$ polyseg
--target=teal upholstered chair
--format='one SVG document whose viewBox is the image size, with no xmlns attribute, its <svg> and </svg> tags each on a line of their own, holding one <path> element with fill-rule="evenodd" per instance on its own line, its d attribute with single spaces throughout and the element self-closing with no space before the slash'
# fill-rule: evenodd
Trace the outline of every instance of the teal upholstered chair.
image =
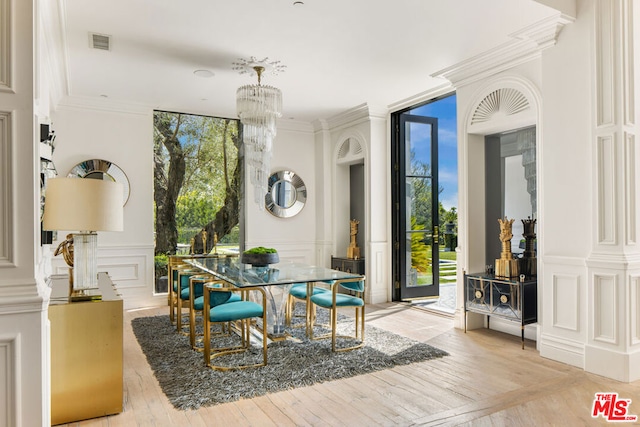
<svg viewBox="0 0 640 427">
<path fill-rule="evenodd" d="M 182 269 L 178 269 L 176 273 L 177 279 L 174 285 L 175 305 L 176 316 L 175 317 L 177 331 L 186 334 L 188 333 L 183 330 L 183 308 L 189 308 L 188 301 L 190 297 L 190 279 L 194 276 L 203 276 L 202 270 L 184 268 Z"/>
<path fill-rule="evenodd" d="M 310 335 L 311 339 L 319 339 L 331 337 L 332 343 L 332 351 L 336 352 L 352 350 L 364 346 L 364 326 L 365 314 L 364 305 L 365 280 L 363 276 L 362 278 L 355 278 L 336 280 L 331 286 L 331 291 L 314 294 L 310 296 L 311 303 L 326 309 L 330 310 L 331 326 L 331 333 L 323 336 L 314 337 L 313 332 L 313 327 L 311 327 Z M 355 308 L 355 336 L 337 335 L 337 309 L 351 307 Z M 355 345 L 347 347 L 338 348 L 336 345 L 336 338 L 347 338 L 354 339 L 359 342 Z M 339 292 L 340 288 L 350 291 L 355 295 L 351 295 Z"/>
<path fill-rule="evenodd" d="M 204 291 L 205 281 L 207 286 L 214 286 L 219 287 L 224 285 L 225 281 L 212 281 L 212 276 L 203 276 L 206 280 L 201 280 L 199 276 L 192 276 L 190 280 L 189 317 L 189 329 L 190 343 L 193 349 L 199 351 L 203 351 L 205 347 L 197 346 L 197 335 L 196 330 L 198 321 L 198 317 L 202 317 L 204 305 Z M 227 302 L 235 302 L 241 300 L 240 295 L 234 292 Z M 221 325 L 221 334 L 228 332 L 227 325 Z"/>
<path fill-rule="evenodd" d="M 267 325 L 266 294 L 262 287 L 250 287 L 240 288 L 224 286 L 212 286 L 206 285 L 204 295 L 204 307 L 210 307 L 207 313 L 203 313 L 204 325 L 204 357 L 205 365 L 217 370 L 229 370 L 265 366 L 267 362 L 267 334 L 262 334 L 262 362 L 250 364 L 231 366 L 221 366 L 214 363 L 215 359 L 226 355 L 248 351 L 251 345 L 251 319 L 261 318 L 263 326 Z M 235 346 L 219 347 L 212 347 L 212 340 L 211 327 L 216 324 L 223 324 L 232 322 L 238 325 L 240 344 Z M 261 297 L 261 304 L 245 299 L 251 291 L 259 293 Z M 244 298 L 240 301 L 229 302 L 234 292 L 240 292 Z"/>
<path fill-rule="evenodd" d="M 178 276 L 180 271 L 193 269 L 192 267 L 185 263 L 181 257 L 175 256 L 170 256 L 168 264 L 168 299 L 170 310 L 170 319 L 173 324 L 176 320 L 175 315 L 177 305 L 178 287 Z"/>
<path fill-rule="evenodd" d="M 304 326 L 309 337 L 310 329 L 315 322 L 315 312 L 314 305 L 310 303 L 308 289 L 311 284 L 303 283 L 296 283 L 290 288 L 285 308 L 285 325 L 291 327 L 293 318 L 297 316 L 294 315 L 295 305 L 297 301 L 305 301 L 305 321 Z M 317 294 L 329 291 L 325 288 L 316 286 L 312 286 L 313 294 Z M 303 327 L 301 326 L 292 326 L 295 327 Z"/>
</svg>

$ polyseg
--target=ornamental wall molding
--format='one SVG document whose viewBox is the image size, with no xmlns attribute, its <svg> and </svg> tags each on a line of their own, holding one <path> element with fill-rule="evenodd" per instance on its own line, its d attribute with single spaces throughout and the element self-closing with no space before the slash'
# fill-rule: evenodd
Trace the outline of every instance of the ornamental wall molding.
<svg viewBox="0 0 640 427">
<path fill-rule="evenodd" d="M 455 87 L 460 87 L 483 79 L 513 67 L 530 61 L 539 57 L 542 51 L 556 44 L 558 37 L 565 25 L 572 23 L 575 19 L 564 14 L 559 13 L 510 34 L 511 40 L 495 48 L 434 73 L 431 77 L 448 79 Z"/>
</svg>

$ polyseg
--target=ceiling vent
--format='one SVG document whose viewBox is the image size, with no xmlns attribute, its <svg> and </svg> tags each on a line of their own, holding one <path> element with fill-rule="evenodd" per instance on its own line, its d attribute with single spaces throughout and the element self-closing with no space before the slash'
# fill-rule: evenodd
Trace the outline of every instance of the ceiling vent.
<svg viewBox="0 0 640 427">
<path fill-rule="evenodd" d="M 104 50 L 110 51 L 110 44 L 111 36 L 100 34 L 94 33 L 90 33 L 90 46 L 95 49 Z"/>
</svg>

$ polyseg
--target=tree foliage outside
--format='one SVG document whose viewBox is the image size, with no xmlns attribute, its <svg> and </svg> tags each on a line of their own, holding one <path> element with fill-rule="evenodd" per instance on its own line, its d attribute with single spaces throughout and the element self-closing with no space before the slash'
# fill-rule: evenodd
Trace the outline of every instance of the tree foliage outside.
<svg viewBox="0 0 640 427">
<path fill-rule="evenodd" d="M 235 236 L 237 244 L 240 201 L 241 197 L 242 159 L 239 154 L 240 142 L 238 120 L 156 111 L 154 115 L 154 190 L 156 237 L 155 254 L 175 254 L 179 244 L 192 246 L 195 253 L 207 253 L 212 249 L 215 235 L 219 241 L 228 241 L 230 236 Z"/>
<path fill-rule="evenodd" d="M 416 160 L 413 150 L 410 154 L 411 171 L 409 174 L 417 177 L 411 179 L 411 187 L 410 191 L 411 201 L 411 230 L 414 231 L 411 236 L 411 266 L 421 274 L 431 274 L 432 256 L 431 250 L 433 221 L 432 206 L 431 170 L 429 164 Z M 457 212 L 455 206 L 447 211 L 440 201 L 438 204 L 439 245 L 444 246 L 446 242 L 444 232 L 447 221 L 457 224 Z M 444 188 L 439 185 L 438 194 L 442 193 Z M 426 232 L 415 232 L 423 229 Z"/>
<path fill-rule="evenodd" d="M 411 228 L 415 231 L 411 233 L 411 260 L 412 268 L 416 269 L 417 272 L 422 273 L 426 273 L 429 271 L 431 254 L 431 246 L 424 243 L 425 237 L 425 233 L 416 230 L 423 230 L 425 226 L 417 224 L 416 217 L 411 217 Z"/>
</svg>

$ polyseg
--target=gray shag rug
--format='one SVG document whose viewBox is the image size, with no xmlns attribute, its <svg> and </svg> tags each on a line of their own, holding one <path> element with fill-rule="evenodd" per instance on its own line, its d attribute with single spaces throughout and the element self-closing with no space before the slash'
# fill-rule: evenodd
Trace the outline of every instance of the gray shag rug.
<svg viewBox="0 0 640 427">
<path fill-rule="evenodd" d="M 255 397 L 271 393 L 354 376 L 445 356 L 449 354 L 422 342 L 416 341 L 367 325 L 365 329 L 365 346 L 356 350 L 335 354 L 331 350 L 331 340 L 310 340 L 305 337 L 304 328 L 291 328 L 286 330 L 294 339 L 270 342 L 268 346 L 268 365 L 263 367 L 231 371 L 217 371 L 205 366 L 203 353 L 191 349 L 188 337 L 176 332 L 175 325 L 171 324 L 168 315 L 136 318 L 132 320 L 133 331 L 164 393 L 176 408 L 184 410 Z M 215 360 L 219 364 L 258 363 L 262 358 L 262 347 L 254 344 L 251 350 L 241 355 L 225 356 Z M 353 334 L 354 321 L 340 315 L 339 332 Z M 327 310 L 318 309 L 318 323 L 327 322 Z M 318 334 L 329 331 L 322 327 L 315 326 Z M 301 312 L 304 306 L 299 303 L 295 311 Z M 342 345 L 349 345 L 348 340 L 341 340 Z"/>
</svg>

